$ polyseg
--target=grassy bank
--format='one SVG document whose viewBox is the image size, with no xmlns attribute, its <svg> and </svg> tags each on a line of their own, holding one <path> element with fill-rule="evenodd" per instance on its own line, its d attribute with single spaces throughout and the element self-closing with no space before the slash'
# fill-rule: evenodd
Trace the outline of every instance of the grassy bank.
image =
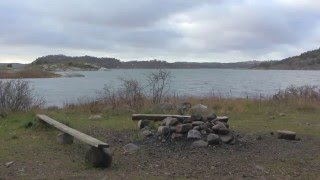
<svg viewBox="0 0 320 180">
<path fill-rule="evenodd" d="M 61 75 L 53 73 L 53 72 L 41 70 L 42 69 L 33 68 L 29 67 L 31 68 L 15 69 L 9 69 L 1 70 L 0 73 L 0 79 L 13 79 L 30 78 L 53 78 L 60 77 Z"/>
<path fill-rule="evenodd" d="M 122 144 L 118 142 L 120 138 L 126 143 L 137 140 L 137 124 L 131 120 L 131 113 L 162 113 L 177 114 L 175 110 L 163 111 L 153 106 L 151 100 L 146 100 L 141 108 L 133 109 L 123 104 L 118 104 L 115 108 L 107 103 L 88 103 L 80 105 L 69 105 L 61 109 L 54 108 L 44 109 L 35 109 L 22 112 L 3 114 L 0 118 L 0 142 L 3 146 L 0 149 L 0 164 L 4 164 L 13 160 L 15 164 L 8 168 L 1 166 L 0 177 L 41 178 L 48 177 L 74 178 L 78 177 L 87 178 L 101 178 L 106 176 L 112 179 L 124 178 L 132 173 L 132 177 L 154 177 L 149 175 L 136 174 L 130 170 L 132 166 L 131 164 L 133 160 L 121 154 L 121 148 Z M 183 101 L 178 98 L 171 98 L 170 103 L 177 105 L 186 101 L 192 104 L 203 104 L 208 106 L 209 111 L 213 111 L 220 115 L 226 115 L 230 117 L 229 123 L 231 129 L 244 135 L 266 135 L 281 129 L 296 131 L 299 137 L 302 137 L 302 141 L 309 137 L 320 139 L 320 102 L 304 98 L 286 99 L 226 99 L 214 97 L 198 98 L 190 97 L 183 100 Z M 59 132 L 53 128 L 44 127 L 34 118 L 37 113 L 45 114 L 76 129 L 109 143 L 115 148 L 115 159 L 113 167 L 107 170 L 95 169 L 85 164 L 83 158 L 87 148 L 83 143 L 76 141 L 74 145 L 67 145 L 63 146 L 56 143 L 55 137 Z M 279 169 L 283 169 L 294 172 L 296 168 L 300 168 L 300 159 L 290 159 L 290 161 L 268 162 L 263 162 L 268 169 L 277 173 Z M 311 160 L 305 159 L 306 163 L 320 163 L 318 156 Z M 96 114 L 102 115 L 102 119 L 92 120 L 87 119 L 91 116 Z M 309 173 L 309 178 L 317 177 L 318 174 Z M 138 169 L 143 173 L 148 173 L 142 169 Z M 283 177 L 280 173 L 275 177 Z M 24 171 L 19 171 L 23 167 Z M 244 159 L 243 164 L 247 163 Z M 163 175 L 160 179 L 165 178 Z M 8 176 L 11 172 L 12 176 Z"/>
</svg>

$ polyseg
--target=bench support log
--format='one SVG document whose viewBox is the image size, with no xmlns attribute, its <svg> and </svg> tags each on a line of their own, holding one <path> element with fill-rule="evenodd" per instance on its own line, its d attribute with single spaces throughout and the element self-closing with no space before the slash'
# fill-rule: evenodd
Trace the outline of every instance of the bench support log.
<svg viewBox="0 0 320 180">
<path fill-rule="evenodd" d="M 57 142 L 61 144 L 72 144 L 74 139 L 73 136 L 70 135 L 66 133 L 61 133 L 57 135 Z"/>
<path fill-rule="evenodd" d="M 98 148 L 91 146 L 91 148 L 87 152 L 85 158 L 87 162 L 91 164 L 95 167 L 108 167 L 111 165 L 112 161 L 112 156 L 109 148 Z"/>
<path fill-rule="evenodd" d="M 90 148 L 85 157 L 86 161 L 90 163 L 95 167 L 108 167 L 111 165 L 112 161 L 112 155 L 110 151 L 109 146 L 108 144 L 101 141 L 81 132 L 67 126 L 45 115 L 37 115 L 37 116 L 41 121 L 53 126 L 63 132 L 57 136 L 57 141 L 62 144 L 71 144 L 73 143 L 73 139 L 75 138 L 90 145 Z"/>
</svg>

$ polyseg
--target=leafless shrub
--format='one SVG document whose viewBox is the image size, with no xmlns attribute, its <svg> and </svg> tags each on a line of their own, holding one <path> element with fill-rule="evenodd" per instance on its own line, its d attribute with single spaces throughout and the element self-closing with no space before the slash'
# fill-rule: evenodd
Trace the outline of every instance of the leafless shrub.
<svg viewBox="0 0 320 180">
<path fill-rule="evenodd" d="M 103 89 L 103 90 L 98 92 L 99 98 L 97 99 L 105 104 L 109 105 L 113 108 L 111 109 L 116 109 L 118 105 L 119 101 L 118 103 L 118 95 L 117 91 L 113 88 L 112 87 L 112 86 L 106 84 Z"/>
<path fill-rule="evenodd" d="M 43 98 L 39 97 L 41 98 L 35 96 L 32 89 L 27 81 L 17 80 L 11 80 L 7 81 L 0 81 L 0 111 L 12 111 L 27 110 L 32 108 L 39 107 L 43 106 L 45 102 Z"/>
<path fill-rule="evenodd" d="M 66 109 L 73 110 L 79 110 L 79 107 L 82 107 L 82 110 L 80 111 L 89 111 L 89 112 L 94 114 L 97 113 L 101 113 L 103 106 L 101 106 L 100 102 L 96 100 L 97 99 L 93 97 L 89 97 L 83 96 L 84 97 L 77 98 L 76 101 L 72 102 L 64 102 L 64 106 L 62 106 Z"/>
<path fill-rule="evenodd" d="M 141 84 L 137 80 L 131 79 L 120 78 L 121 83 L 119 87 L 116 89 L 112 88 L 112 86 L 108 85 L 104 86 L 103 90 L 98 92 L 98 101 L 102 103 L 112 107 L 112 109 L 115 109 L 121 106 L 121 107 L 126 106 L 131 108 L 132 109 L 137 109 L 141 108 L 144 104 L 145 98 Z"/>
<path fill-rule="evenodd" d="M 301 87 L 291 86 L 289 87 L 284 90 L 279 90 L 279 92 L 274 95 L 273 95 L 272 99 L 279 100 L 301 100 L 316 101 L 320 101 L 320 89 L 316 86 L 309 86 L 305 85 L 307 86 L 299 86 Z"/>
<path fill-rule="evenodd" d="M 125 102 L 130 108 L 139 108 L 143 106 L 144 102 L 144 95 L 142 91 L 142 89 L 143 89 L 141 85 L 137 80 L 131 79 L 126 79 L 122 78 L 121 81 L 122 83 L 118 91 L 118 95 L 121 101 Z"/>
<path fill-rule="evenodd" d="M 169 71 L 160 69 L 159 71 L 148 74 L 146 76 L 150 90 L 153 104 L 158 104 L 162 102 L 165 96 L 169 93 L 172 77 L 171 72 Z"/>
</svg>

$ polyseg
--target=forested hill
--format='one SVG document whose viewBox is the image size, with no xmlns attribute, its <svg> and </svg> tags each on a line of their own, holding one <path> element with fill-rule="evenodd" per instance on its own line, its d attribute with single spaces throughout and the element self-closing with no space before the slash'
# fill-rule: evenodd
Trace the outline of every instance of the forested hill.
<svg viewBox="0 0 320 180">
<path fill-rule="evenodd" d="M 83 64 L 83 65 L 88 64 L 100 67 L 111 68 L 116 68 L 121 66 L 121 64 L 120 60 L 113 58 L 100 58 L 89 56 L 82 56 L 74 57 L 62 55 L 47 55 L 49 56 L 44 56 L 36 59 L 32 64 L 33 65 L 60 65 L 71 66 Z"/>
<path fill-rule="evenodd" d="M 31 65 L 53 66 L 61 68 L 61 67 L 65 68 L 70 67 L 75 67 L 87 69 L 89 68 L 93 69 L 102 67 L 105 68 L 111 68 L 109 69 L 120 68 L 128 69 L 143 68 L 149 69 L 156 68 L 170 68 L 168 69 L 178 68 L 176 69 L 183 68 L 233 68 L 235 69 L 240 68 L 247 69 L 257 65 L 261 62 L 253 61 L 230 63 L 205 62 L 201 63 L 195 62 L 176 62 L 172 63 L 165 61 L 156 60 L 144 61 L 121 61 L 117 59 L 113 58 L 100 58 L 89 56 L 85 56 L 73 57 L 62 55 L 49 55 L 43 57 L 37 58 Z"/>
<path fill-rule="evenodd" d="M 294 70 L 320 70 L 320 48 L 315 50 L 305 52 L 297 56 L 290 57 L 279 61 L 273 61 L 265 62 L 261 63 L 254 67 L 254 68 L 261 69 L 275 69 Z"/>
</svg>

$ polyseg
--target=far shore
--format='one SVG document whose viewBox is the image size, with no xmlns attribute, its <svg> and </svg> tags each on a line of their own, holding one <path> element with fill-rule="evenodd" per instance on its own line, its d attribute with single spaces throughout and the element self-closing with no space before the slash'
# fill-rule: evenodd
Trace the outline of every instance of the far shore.
<svg viewBox="0 0 320 180">
<path fill-rule="evenodd" d="M 30 70 L 31 69 L 24 69 L 22 70 L 16 70 L 18 71 L 12 70 L 4 70 L 0 71 L 0 79 L 13 79 L 30 78 L 54 78 L 61 77 L 61 75 L 53 72 L 46 71 L 34 69 Z"/>
</svg>

